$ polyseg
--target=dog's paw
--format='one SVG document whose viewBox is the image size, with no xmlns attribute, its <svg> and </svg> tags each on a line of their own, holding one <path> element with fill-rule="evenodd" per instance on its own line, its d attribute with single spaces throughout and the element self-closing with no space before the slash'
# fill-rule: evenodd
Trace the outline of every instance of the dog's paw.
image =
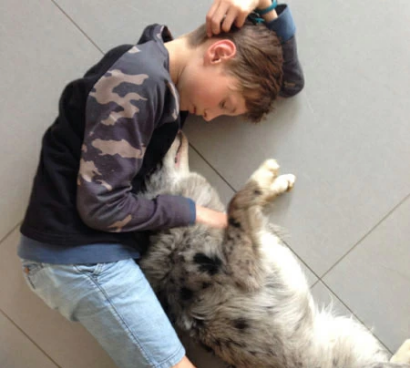
<svg viewBox="0 0 410 368">
<path fill-rule="evenodd" d="M 276 160 L 270 159 L 264 162 L 254 173 L 250 179 L 255 182 L 259 188 L 259 190 L 264 198 L 268 199 L 274 196 L 279 195 L 285 192 L 289 191 L 293 188 L 296 178 L 295 176 L 291 174 L 283 175 L 279 176 L 279 169 L 280 167 Z"/>
<path fill-rule="evenodd" d="M 280 167 L 277 162 L 273 159 L 269 159 L 264 162 L 253 174 L 251 178 L 253 180 L 263 189 L 269 189 L 271 185 L 275 179 L 278 175 L 279 169 Z"/>
<path fill-rule="evenodd" d="M 282 175 L 276 178 L 273 183 L 271 188 L 275 193 L 276 194 L 281 194 L 285 192 L 289 191 L 293 188 L 296 178 L 294 175 L 290 174 L 285 174 L 287 175 Z"/>
<path fill-rule="evenodd" d="M 395 363 L 399 363 L 410 364 L 410 339 L 407 339 L 392 357 L 390 361 L 390 362 Z"/>
</svg>

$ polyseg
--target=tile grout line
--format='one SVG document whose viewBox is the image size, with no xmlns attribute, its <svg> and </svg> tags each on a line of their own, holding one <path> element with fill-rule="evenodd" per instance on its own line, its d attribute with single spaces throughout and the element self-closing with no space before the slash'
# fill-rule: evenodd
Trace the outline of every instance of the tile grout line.
<svg viewBox="0 0 410 368">
<path fill-rule="evenodd" d="M 56 367 L 61 368 L 63 368 L 48 355 L 37 343 L 20 328 L 2 309 L 0 309 L 0 313 L 15 327 L 27 338 L 30 342 L 48 358 Z"/>
<path fill-rule="evenodd" d="M 190 143 L 189 142 L 189 146 L 203 159 L 208 166 L 212 168 L 212 169 L 218 176 L 222 180 L 227 184 L 229 188 L 233 190 L 234 194 L 235 193 L 237 192 L 227 180 L 214 168 L 196 148 Z"/>
<path fill-rule="evenodd" d="M 358 240 L 354 246 L 344 255 L 327 271 L 326 271 L 312 287 L 316 285 L 321 281 L 329 291 L 347 308 L 350 313 L 355 316 L 360 323 L 367 328 L 372 335 L 392 354 L 394 353 L 381 341 L 379 337 L 372 332 L 370 328 L 366 326 L 366 325 L 350 308 L 331 288 L 323 279 L 326 275 L 330 272 L 344 259 L 366 238 L 379 226 L 399 207 L 410 198 L 410 193 L 402 199 L 402 200 L 383 216 L 381 220 L 374 225 L 362 238 Z"/>
<path fill-rule="evenodd" d="M 320 281 L 321 283 L 321 279 L 319 277 L 312 285 L 311 287 L 310 285 L 310 289 L 314 289 L 312 288 L 315 287 Z"/>
<path fill-rule="evenodd" d="M 386 350 L 392 354 L 394 354 L 390 350 L 380 339 L 376 334 L 372 332 L 370 328 L 362 321 L 346 303 L 337 295 L 323 279 L 319 279 L 312 287 L 316 285 L 320 282 L 324 283 L 323 284 L 333 295 L 353 316 L 374 336 L 386 349 Z"/>
<path fill-rule="evenodd" d="M 57 4 L 55 0 L 51 0 L 52 3 L 64 14 L 79 31 L 89 40 L 91 44 L 95 46 L 103 55 L 105 54 L 104 52 L 82 29 L 64 10 L 62 7 Z"/>
<path fill-rule="evenodd" d="M 21 224 L 22 222 L 22 220 L 20 221 L 8 232 L 6 234 L 3 238 L 0 239 L 0 244 L 8 238 Z"/>
<path fill-rule="evenodd" d="M 308 265 L 296 252 L 285 240 L 281 239 L 280 239 L 292 252 L 297 259 L 297 261 L 305 266 L 317 279 L 311 287 L 312 288 L 316 283 L 320 281 L 320 278 L 317 273 L 308 266 Z M 306 276 L 305 272 L 303 272 L 305 274 L 305 278 Z"/>
<path fill-rule="evenodd" d="M 361 243 L 375 230 L 399 207 L 410 198 L 410 194 L 406 196 L 396 205 L 389 211 L 365 234 L 348 250 L 345 254 L 326 271 L 320 278 L 321 279 L 322 279 L 327 275 L 343 260 Z"/>
</svg>

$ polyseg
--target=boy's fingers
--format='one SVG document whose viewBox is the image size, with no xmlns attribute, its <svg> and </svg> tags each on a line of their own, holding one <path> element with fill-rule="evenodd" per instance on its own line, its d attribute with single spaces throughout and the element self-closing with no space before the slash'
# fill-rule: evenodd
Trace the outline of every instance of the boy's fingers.
<svg viewBox="0 0 410 368">
<path fill-rule="evenodd" d="M 248 13 L 246 12 L 240 12 L 236 18 L 235 25 L 239 28 L 241 28 L 244 24 L 248 15 Z"/>
<path fill-rule="evenodd" d="M 212 33 L 216 35 L 220 33 L 220 29 L 221 23 L 225 16 L 228 8 L 229 7 L 228 5 L 224 3 L 220 3 L 219 6 L 213 15 L 211 21 L 211 27 Z"/>
<path fill-rule="evenodd" d="M 215 12 L 219 5 L 219 1 L 215 1 L 213 5 L 211 7 L 206 16 L 206 31 L 208 36 L 211 37 L 212 35 L 212 19 Z"/>
<path fill-rule="evenodd" d="M 228 32 L 231 28 L 233 23 L 237 17 L 237 12 L 235 9 L 231 8 L 225 18 L 222 25 L 222 30 L 226 32 Z"/>
</svg>

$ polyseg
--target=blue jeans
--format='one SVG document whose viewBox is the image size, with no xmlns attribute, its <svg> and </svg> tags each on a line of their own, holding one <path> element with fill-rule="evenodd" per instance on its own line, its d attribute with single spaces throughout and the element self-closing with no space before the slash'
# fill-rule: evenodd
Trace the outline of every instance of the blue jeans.
<svg viewBox="0 0 410 368">
<path fill-rule="evenodd" d="M 184 349 L 147 280 L 137 264 L 131 259 L 108 263 L 103 263 L 88 265 L 58 265 L 41 263 L 22 259 L 23 272 L 26 280 L 32 290 L 50 307 L 57 310 L 66 318 L 71 321 L 79 321 L 98 341 L 120 368 L 146 368 L 150 367 L 169 368 L 181 361 L 185 354 Z"/>
</svg>

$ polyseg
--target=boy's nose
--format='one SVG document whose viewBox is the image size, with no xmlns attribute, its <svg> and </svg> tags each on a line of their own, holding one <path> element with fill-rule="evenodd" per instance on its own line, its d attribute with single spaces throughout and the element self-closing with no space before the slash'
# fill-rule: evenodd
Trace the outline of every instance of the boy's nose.
<svg viewBox="0 0 410 368">
<path fill-rule="evenodd" d="M 217 117 L 218 115 L 220 115 L 215 112 L 213 112 L 209 110 L 204 110 L 203 116 L 204 120 L 209 121 L 210 121 Z"/>
</svg>

